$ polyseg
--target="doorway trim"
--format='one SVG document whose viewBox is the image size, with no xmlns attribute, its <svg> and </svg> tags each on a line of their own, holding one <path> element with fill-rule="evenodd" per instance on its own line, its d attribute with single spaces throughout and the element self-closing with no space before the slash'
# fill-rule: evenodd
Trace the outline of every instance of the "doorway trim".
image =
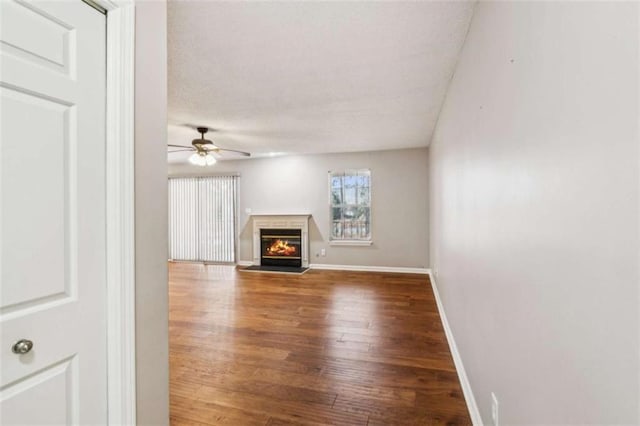
<svg viewBox="0 0 640 426">
<path fill-rule="evenodd" d="M 134 153 L 134 127 L 135 5 L 133 0 L 90 0 L 106 11 L 107 44 L 106 119 L 106 247 L 107 301 L 107 393 L 108 425 L 136 425 L 136 363 L 135 340 L 135 266 Z"/>
</svg>

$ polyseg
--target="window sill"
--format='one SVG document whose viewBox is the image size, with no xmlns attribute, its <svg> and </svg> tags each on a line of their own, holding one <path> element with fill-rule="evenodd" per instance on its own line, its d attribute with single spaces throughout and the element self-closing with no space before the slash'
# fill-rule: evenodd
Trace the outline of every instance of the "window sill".
<svg viewBox="0 0 640 426">
<path fill-rule="evenodd" d="M 329 245 L 332 246 L 371 246 L 374 242 L 370 240 L 331 240 L 333 241 L 329 241 Z"/>
</svg>

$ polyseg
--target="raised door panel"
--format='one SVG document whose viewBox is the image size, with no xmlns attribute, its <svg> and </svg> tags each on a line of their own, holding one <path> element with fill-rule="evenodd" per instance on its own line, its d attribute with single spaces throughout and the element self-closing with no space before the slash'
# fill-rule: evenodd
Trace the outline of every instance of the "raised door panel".
<svg viewBox="0 0 640 426">
<path fill-rule="evenodd" d="M 75 288 L 76 264 L 75 248 L 77 244 L 75 197 L 76 188 L 74 164 L 73 160 L 76 156 L 74 114 L 73 106 L 12 89 L 0 88 L 0 106 L 3 112 L 1 133 L 2 139 L 1 177 L 2 237 L 0 244 L 0 260 L 2 287 L 0 291 L 0 308 L 3 313 L 72 296 Z M 38 123 L 37 133 L 42 135 L 36 142 L 29 137 L 14 137 L 32 129 L 33 122 Z"/>
<path fill-rule="evenodd" d="M 72 358 L 61 362 L 34 374 L 27 379 L 6 387 L 0 391 L 0 401 L 2 408 L 0 415 L 0 423 L 6 425 L 62 425 L 78 423 L 78 399 L 74 391 L 74 380 L 77 379 L 76 360 Z M 35 404 L 39 404 L 37 409 L 33 409 Z"/>
<path fill-rule="evenodd" d="M 66 74 L 74 73 L 73 60 L 75 56 L 75 32 L 72 27 L 34 4 L 23 1 L 5 1 L 2 7 L 2 13 L 0 17 L 0 48 L 3 53 L 19 57 L 42 66 L 48 67 Z M 25 27 L 34 31 L 24 31 Z"/>
</svg>

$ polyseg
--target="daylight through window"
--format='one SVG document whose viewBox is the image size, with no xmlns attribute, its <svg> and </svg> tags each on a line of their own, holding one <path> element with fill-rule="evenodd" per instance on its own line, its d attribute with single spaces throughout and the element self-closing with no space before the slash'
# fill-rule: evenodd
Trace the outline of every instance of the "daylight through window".
<svg viewBox="0 0 640 426">
<path fill-rule="evenodd" d="M 341 172 L 329 172 L 331 220 L 331 240 L 336 241 L 367 241 L 371 239 L 371 172 L 367 169 L 349 170 Z"/>
</svg>

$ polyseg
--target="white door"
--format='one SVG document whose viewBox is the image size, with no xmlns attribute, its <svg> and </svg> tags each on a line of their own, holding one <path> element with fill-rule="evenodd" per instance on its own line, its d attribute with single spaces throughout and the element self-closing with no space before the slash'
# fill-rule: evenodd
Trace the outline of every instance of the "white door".
<svg viewBox="0 0 640 426">
<path fill-rule="evenodd" d="M 106 17 L 80 1 L 29 1 L 0 0 L 0 340 L 0 425 L 27 424 L 105 424 L 107 420 L 106 353 L 105 204 L 105 147 Z M 12 346 L 22 339 L 34 342 L 31 350 L 23 354 L 12 352 Z M 28 350 L 28 343 L 24 342 L 17 350 Z"/>
</svg>

